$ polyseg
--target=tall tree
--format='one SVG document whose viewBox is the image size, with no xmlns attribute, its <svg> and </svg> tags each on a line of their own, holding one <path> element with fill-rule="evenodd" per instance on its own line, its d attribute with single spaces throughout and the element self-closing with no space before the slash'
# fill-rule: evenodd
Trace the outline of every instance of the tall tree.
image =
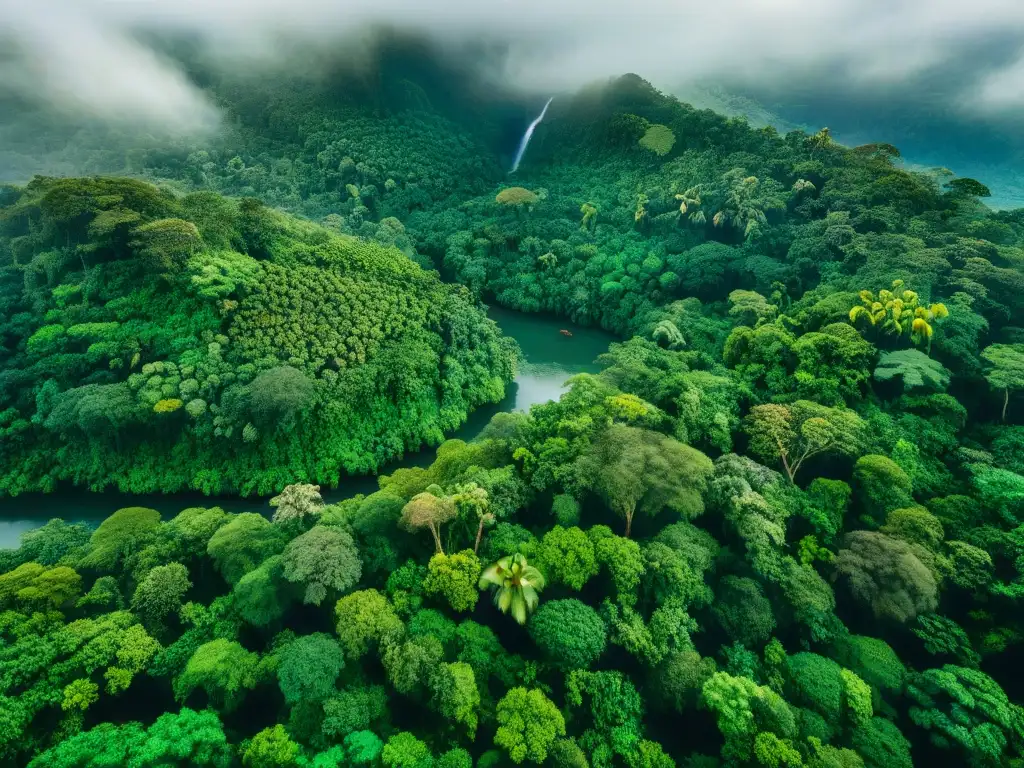
<svg viewBox="0 0 1024 768">
<path fill-rule="evenodd" d="M 192 585 L 186 568 L 178 562 L 154 567 L 139 584 L 132 598 L 132 608 L 152 632 L 161 628 L 166 617 L 180 608 L 184 595 Z"/>
<path fill-rule="evenodd" d="M 688 519 L 698 516 L 703 510 L 702 493 L 713 468 L 711 461 L 701 452 L 659 433 L 621 424 L 613 424 L 597 437 L 590 451 L 577 461 L 576 472 L 582 485 L 598 493 L 626 523 L 625 536 L 630 537 L 634 517 L 637 511 L 653 516 L 664 509 L 668 509 Z"/>
<path fill-rule="evenodd" d="M 467 550 L 448 555 L 437 553 L 429 560 L 427 576 L 423 583 L 424 594 L 444 596 L 453 610 L 458 612 L 473 610 L 479 597 L 478 582 L 481 571 L 481 564 L 475 553 Z"/>
<path fill-rule="evenodd" d="M 529 624 L 530 635 L 534 642 L 554 665 L 567 670 L 588 668 L 604 651 L 607 643 L 607 628 L 598 613 L 591 607 L 576 599 L 549 601 L 534 615 Z"/>
<path fill-rule="evenodd" d="M 745 428 L 750 438 L 750 450 L 764 460 L 779 459 L 791 483 L 795 481 L 795 477 L 807 459 L 823 453 L 855 454 L 861 445 L 864 423 L 855 412 L 842 408 L 832 408 L 809 401 L 797 401 L 789 405 L 771 404 L 755 406 L 747 417 Z"/>
<path fill-rule="evenodd" d="M 426 491 L 416 494 L 403 508 L 400 524 L 408 530 L 428 529 L 433 537 L 436 553 L 444 554 L 440 536 L 441 525 L 456 517 L 458 510 L 456 505 L 450 498 L 446 497 L 438 486 L 434 485 Z"/>
<path fill-rule="evenodd" d="M 853 596 L 869 605 L 876 618 L 904 623 L 917 615 L 934 611 L 937 605 L 937 587 L 935 578 L 907 543 L 881 533 L 861 530 L 848 533 L 835 560 L 836 576 L 846 581 Z"/>
<path fill-rule="evenodd" d="M 283 574 L 288 581 L 305 585 L 304 603 L 320 605 L 331 589 L 340 594 L 356 585 L 362 574 L 362 566 L 357 548 L 350 534 L 343 530 L 317 525 L 305 533 L 293 539 L 285 548 L 282 554 Z"/>
<path fill-rule="evenodd" d="M 287 536 L 281 528 L 273 525 L 261 515 L 247 512 L 239 514 L 217 530 L 211 537 L 207 545 L 207 551 L 219 571 L 230 584 L 235 583 L 269 557 L 280 553 L 287 543 Z"/>
<path fill-rule="evenodd" d="M 335 609 L 339 639 L 349 659 L 358 659 L 386 639 L 402 635 L 403 624 L 386 598 L 375 589 L 367 589 L 351 593 L 339 599 Z"/>
<path fill-rule="evenodd" d="M 1003 391 L 1004 395 L 1001 420 L 1005 421 L 1011 390 L 1016 391 L 1024 389 L 1024 344 L 994 344 L 986 348 L 981 354 L 982 358 L 992 366 L 986 375 L 989 384 L 995 389 Z"/>
<path fill-rule="evenodd" d="M 485 527 L 493 525 L 496 519 L 494 514 L 489 511 L 490 500 L 487 490 L 478 486 L 474 481 L 469 483 L 457 485 L 452 489 L 451 498 L 460 512 L 476 519 L 477 527 L 473 551 L 477 555 Z"/>
<path fill-rule="evenodd" d="M 247 691 L 255 686 L 257 679 L 258 654 L 248 651 L 237 642 L 219 638 L 198 647 L 179 676 L 174 681 L 174 692 L 179 701 L 185 701 L 194 690 L 203 689 L 210 699 L 224 712 L 234 711 L 241 702 Z"/>
<path fill-rule="evenodd" d="M 304 701 L 322 701 L 336 692 L 335 683 L 345 664 L 343 650 L 338 642 L 322 632 L 298 637 L 281 651 L 277 671 L 279 685 L 287 703 L 294 705 Z"/>
<path fill-rule="evenodd" d="M 160 522 L 160 514 L 156 510 L 139 507 L 130 507 L 118 510 L 104 520 L 91 536 L 89 549 L 82 561 L 83 565 L 104 570 L 112 570 L 131 554 L 139 550 L 152 537 L 154 530 Z"/>
</svg>

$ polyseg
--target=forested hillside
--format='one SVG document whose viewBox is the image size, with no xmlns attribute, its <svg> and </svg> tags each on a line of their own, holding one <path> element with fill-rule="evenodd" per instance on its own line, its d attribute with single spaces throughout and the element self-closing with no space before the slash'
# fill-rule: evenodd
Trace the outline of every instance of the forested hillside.
<svg viewBox="0 0 1024 768">
<path fill-rule="evenodd" d="M 133 488 L 282 491 L 272 517 L 192 507 L 165 521 L 153 509 L 121 508 L 95 529 L 53 520 L 0 558 L 0 756 L 31 768 L 182 766 L 430 768 L 906 768 L 937 765 L 1008 768 L 1024 766 L 1024 625 L 1024 297 L 1024 212 L 991 212 L 981 181 L 902 170 L 895 146 L 840 147 L 826 131 L 780 135 L 665 98 L 635 75 L 555 99 L 515 177 L 503 176 L 500 109 L 465 115 L 429 87 L 385 82 L 376 103 L 341 103 L 297 88 L 219 92 L 234 122 L 216 144 L 132 155 L 133 171 L 173 182 L 174 193 L 133 180 L 41 180 L 3 195 L 2 491 L 46 487 L 60 479 Z M 600 325 L 622 336 L 600 359 L 601 373 L 576 376 L 560 400 L 496 416 L 478 440 L 443 442 L 432 465 L 381 475 L 377 492 L 325 505 L 319 488 L 338 465 L 361 471 L 456 424 L 473 405 L 497 398 L 514 367 L 514 350 L 481 315 L 477 299 Z"/>
<path fill-rule="evenodd" d="M 0 213 L 0 252 L 5 254 L 0 295 L 0 494 L 53 489 L 61 480 L 96 489 L 112 485 L 131 492 L 198 490 L 208 493 L 271 493 L 298 479 L 334 486 L 342 472 L 365 473 L 427 441 L 437 443 L 479 404 L 500 400 L 515 368 L 515 350 L 463 289 L 444 284 L 393 247 L 343 236 L 275 212 L 252 197 L 236 201 L 206 191 L 180 197 L 145 183 L 124 179 L 38 179 L 23 189 L 7 188 Z"/>
</svg>

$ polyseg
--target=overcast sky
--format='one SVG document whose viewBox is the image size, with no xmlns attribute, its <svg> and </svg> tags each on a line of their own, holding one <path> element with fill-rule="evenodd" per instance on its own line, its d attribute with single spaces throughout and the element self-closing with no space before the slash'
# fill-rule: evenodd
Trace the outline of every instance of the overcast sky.
<svg viewBox="0 0 1024 768">
<path fill-rule="evenodd" d="M 503 76 L 508 84 L 544 93 L 573 87 L 607 76 L 634 71 L 669 91 L 692 79 L 716 81 L 781 100 L 814 98 L 814 93 L 827 93 L 831 98 L 927 100 L 953 112 L 983 114 L 996 122 L 1024 116 L 1024 0 L 717 0 L 713 3 L 682 0 L 373 0 L 0 0 L 0 88 L 42 103 L 93 116 L 160 123 L 174 130 L 186 130 L 215 121 L 216 111 L 175 65 L 141 42 L 152 31 L 196 34 L 225 66 L 259 67 L 273 61 L 284 37 L 305 47 L 353 47 L 368 25 L 383 23 L 423 32 L 451 47 L 488 40 L 504 51 Z"/>
</svg>

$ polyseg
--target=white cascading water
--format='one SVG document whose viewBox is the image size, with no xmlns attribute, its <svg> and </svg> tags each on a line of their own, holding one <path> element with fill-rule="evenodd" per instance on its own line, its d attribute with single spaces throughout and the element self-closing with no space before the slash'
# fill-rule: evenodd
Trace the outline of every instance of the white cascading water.
<svg viewBox="0 0 1024 768">
<path fill-rule="evenodd" d="M 553 100 L 553 96 L 548 100 L 539 116 L 529 125 L 524 134 L 519 145 L 510 173 L 516 172 L 534 131 L 539 124 L 543 119 L 550 104 Z"/>
</svg>

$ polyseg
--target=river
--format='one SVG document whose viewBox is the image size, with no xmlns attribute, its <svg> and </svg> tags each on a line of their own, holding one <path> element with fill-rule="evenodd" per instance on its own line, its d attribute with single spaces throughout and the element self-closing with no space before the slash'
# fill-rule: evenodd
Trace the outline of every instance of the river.
<svg viewBox="0 0 1024 768">
<path fill-rule="evenodd" d="M 488 312 L 506 335 L 516 339 L 525 355 L 515 381 L 507 388 L 505 398 L 499 403 L 481 408 L 474 412 L 463 426 L 449 437 L 470 440 L 477 437 L 497 412 L 527 410 L 532 405 L 557 398 L 565 389 L 564 382 L 574 374 L 600 370 L 594 361 L 616 337 L 602 330 L 573 325 L 564 320 L 548 316 L 528 314 L 492 307 Z M 13 498 L 0 498 L 0 548 L 17 546 L 21 534 L 57 516 L 69 522 L 84 522 L 95 525 L 117 509 L 129 506 L 141 506 L 158 509 L 166 518 L 190 506 L 219 506 L 231 512 L 256 511 L 270 514 L 269 498 L 208 497 L 197 493 L 141 496 L 114 492 L 93 493 L 76 490 L 47 494 L 28 494 Z M 343 478 L 337 489 L 324 490 L 323 495 L 328 503 L 360 493 L 370 493 L 377 489 L 376 475 Z M 434 460 L 435 448 L 425 448 L 383 467 L 380 474 L 387 474 L 400 467 L 427 466 Z M 561 329 L 571 330 L 571 338 L 560 334 Z"/>
</svg>

